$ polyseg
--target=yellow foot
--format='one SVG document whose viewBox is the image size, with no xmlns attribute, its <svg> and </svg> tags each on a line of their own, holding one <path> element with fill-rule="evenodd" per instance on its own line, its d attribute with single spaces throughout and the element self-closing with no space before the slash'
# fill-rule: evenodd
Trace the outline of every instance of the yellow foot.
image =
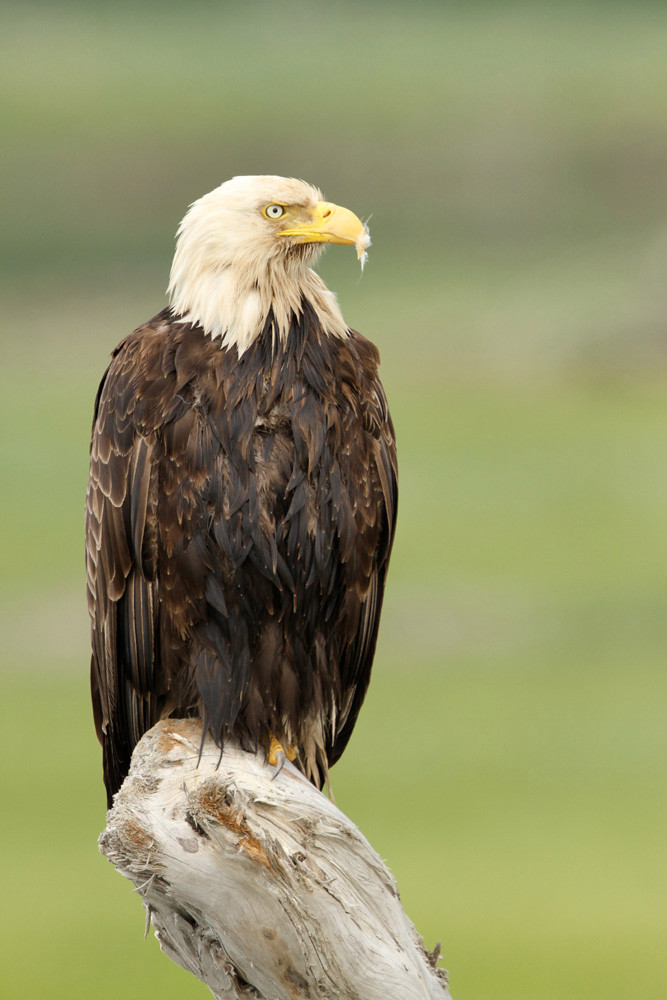
<svg viewBox="0 0 667 1000">
<path fill-rule="evenodd" d="M 269 751 L 267 757 L 268 763 L 275 768 L 274 779 L 280 773 L 286 759 L 293 762 L 296 757 L 298 749 L 294 746 L 289 746 L 285 749 L 282 744 L 275 736 L 271 736 Z"/>
</svg>

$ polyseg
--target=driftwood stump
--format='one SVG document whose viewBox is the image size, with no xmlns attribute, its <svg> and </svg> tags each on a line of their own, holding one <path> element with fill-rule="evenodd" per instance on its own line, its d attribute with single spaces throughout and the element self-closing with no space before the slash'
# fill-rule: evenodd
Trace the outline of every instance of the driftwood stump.
<svg viewBox="0 0 667 1000">
<path fill-rule="evenodd" d="M 221 761 L 219 749 L 208 738 L 199 763 L 200 723 L 190 720 L 166 720 L 146 734 L 134 751 L 130 773 L 115 800 L 99 843 L 103 854 L 137 887 L 164 953 L 203 981 L 218 1000 L 316 1000 L 450 1000 L 445 972 L 437 968 L 439 948 L 431 955 L 403 911 L 393 878 L 356 826 L 288 762 L 276 778 L 264 758 L 227 744 Z"/>
</svg>

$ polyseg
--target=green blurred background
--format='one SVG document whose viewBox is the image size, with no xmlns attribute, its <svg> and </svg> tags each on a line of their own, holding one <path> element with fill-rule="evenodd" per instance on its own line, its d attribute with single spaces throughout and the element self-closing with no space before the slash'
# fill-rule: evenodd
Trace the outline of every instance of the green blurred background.
<svg viewBox="0 0 667 1000">
<path fill-rule="evenodd" d="M 398 878 L 404 905 L 430 947 L 441 938 L 455 1000 L 667 996 L 665 652 L 667 645 L 667 292 L 667 6 L 656 3 L 386 3 L 87 3 L 2 5 L 1 59 L 4 199 L 1 392 L 2 433 L 2 824 L 1 993 L 11 998 L 204 997 L 207 989 L 162 957 L 152 936 L 144 944 L 141 902 L 96 851 L 105 816 L 100 759 L 89 710 L 87 621 L 83 577 L 83 505 L 92 404 L 108 354 L 120 338 L 163 306 L 175 230 L 187 204 L 235 173 L 269 173 L 303 176 L 371 222 L 374 245 L 362 280 L 353 253 L 334 247 L 321 265 L 350 322 L 378 343 L 399 440 L 401 491 L 399 526 L 372 686 L 349 750 L 332 775 L 337 802 L 361 827 Z"/>
</svg>

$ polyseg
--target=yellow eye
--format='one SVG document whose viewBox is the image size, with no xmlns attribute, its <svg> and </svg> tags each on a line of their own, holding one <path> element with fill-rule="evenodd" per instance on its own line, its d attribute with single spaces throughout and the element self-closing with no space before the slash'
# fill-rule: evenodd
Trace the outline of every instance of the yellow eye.
<svg viewBox="0 0 667 1000">
<path fill-rule="evenodd" d="M 277 219 L 284 215 L 285 211 L 284 207 L 278 204 L 270 204 L 264 208 L 264 214 L 267 218 L 272 219 Z"/>
</svg>

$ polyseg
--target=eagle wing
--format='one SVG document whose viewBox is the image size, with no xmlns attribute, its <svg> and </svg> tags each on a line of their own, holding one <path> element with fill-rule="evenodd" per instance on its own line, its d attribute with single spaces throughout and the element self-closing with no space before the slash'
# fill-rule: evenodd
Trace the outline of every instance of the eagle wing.
<svg viewBox="0 0 667 1000">
<path fill-rule="evenodd" d="M 155 666 L 158 658 L 158 588 L 156 574 L 156 474 L 153 457 L 154 441 L 138 432 L 135 419 L 136 396 L 131 375 L 131 357 L 118 351 L 102 381 L 96 399 L 91 446 L 90 477 L 86 500 L 86 556 L 88 603 L 92 628 L 91 685 L 95 725 L 104 753 L 104 776 L 110 800 L 128 770 L 133 746 L 159 718 L 158 694 L 156 690 Z"/>
<path fill-rule="evenodd" d="M 359 467 L 355 482 L 353 515 L 357 526 L 356 554 L 350 565 L 348 612 L 359 623 L 352 630 L 351 640 L 343 652 L 340 669 L 343 698 L 338 724 L 327 752 L 329 766 L 333 765 L 341 756 L 349 740 L 368 687 L 377 638 L 387 569 L 395 532 L 398 498 L 398 478 L 395 434 L 382 384 L 376 379 L 368 399 L 363 402 L 365 439 L 369 450 L 359 456 L 365 467 Z"/>
</svg>

